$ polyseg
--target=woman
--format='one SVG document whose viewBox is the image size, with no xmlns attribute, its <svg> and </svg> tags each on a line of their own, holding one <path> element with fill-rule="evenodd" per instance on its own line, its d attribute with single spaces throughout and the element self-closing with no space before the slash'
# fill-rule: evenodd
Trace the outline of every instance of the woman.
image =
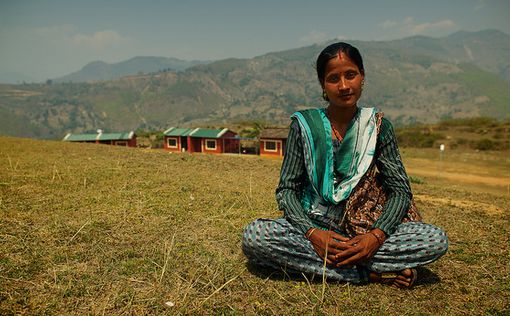
<svg viewBox="0 0 510 316">
<path fill-rule="evenodd" d="M 285 269 L 290 272 L 324 275 L 330 280 L 358 283 L 377 282 L 387 283 L 399 287 L 411 287 L 417 278 L 416 267 L 435 261 L 447 251 L 448 243 L 446 235 L 440 228 L 420 222 L 420 217 L 414 206 L 408 178 L 402 163 L 391 123 L 373 108 L 358 108 L 358 101 L 363 90 L 365 74 L 361 55 L 356 48 L 340 41 L 327 47 L 318 56 L 316 67 L 318 78 L 323 90 L 323 98 L 329 103 L 325 109 L 313 109 L 297 112 L 293 116 L 276 196 L 279 207 L 284 213 L 284 218 L 274 220 L 259 219 L 246 226 L 243 237 L 243 251 L 251 262 L 263 266 Z"/>
</svg>

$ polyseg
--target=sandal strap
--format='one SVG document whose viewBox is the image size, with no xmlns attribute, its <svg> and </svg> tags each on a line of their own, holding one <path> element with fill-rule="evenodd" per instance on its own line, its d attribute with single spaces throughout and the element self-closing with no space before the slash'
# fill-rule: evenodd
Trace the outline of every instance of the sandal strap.
<svg viewBox="0 0 510 316">
<path fill-rule="evenodd" d="M 380 278 L 383 279 L 393 279 L 397 278 L 398 274 L 393 272 L 384 272 L 380 274 Z"/>
</svg>

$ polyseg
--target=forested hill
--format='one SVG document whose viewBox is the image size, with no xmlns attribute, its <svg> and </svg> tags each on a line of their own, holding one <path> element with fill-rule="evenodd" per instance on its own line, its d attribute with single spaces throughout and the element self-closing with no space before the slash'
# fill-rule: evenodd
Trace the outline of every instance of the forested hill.
<svg viewBox="0 0 510 316">
<path fill-rule="evenodd" d="M 323 105 L 313 63 L 318 53 L 327 43 L 271 53 L 249 59 L 228 59 L 189 68 L 181 72 L 157 72 L 149 74 L 128 76 L 115 80 L 90 83 L 59 83 L 31 85 L 0 85 L 0 134 L 45 138 L 60 138 L 68 132 L 94 131 L 98 128 L 108 131 L 115 131 L 148 128 L 164 129 L 170 126 L 204 126 L 244 120 L 264 120 L 273 124 L 287 124 L 289 115 L 295 110 Z M 443 38 L 433 38 L 418 36 L 392 41 L 349 41 L 361 50 L 365 60 L 366 82 L 362 104 L 379 107 L 397 124 L 409 124 L 417 121 L 427 123 L 444 118 L 483 116 L 502 118 L 510 118 L 510 35 L 494 30 L 477 32 L 459 32 Z"/>
</svg>

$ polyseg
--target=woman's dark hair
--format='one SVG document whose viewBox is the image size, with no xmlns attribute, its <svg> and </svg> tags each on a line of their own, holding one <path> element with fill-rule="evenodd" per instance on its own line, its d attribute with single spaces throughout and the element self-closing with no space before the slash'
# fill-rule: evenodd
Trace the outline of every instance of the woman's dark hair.
<svg viewBox="0 0 510 316">
<path fill-rule="evenodd" d="M 323 49 L 319 55 L 317 59 L 316 66 L 317 75 L 320 83 L 322 84 L 324 82 L 325 70 L 327 64 L 329 60 L 337 56 L 341 52 L 348 56 L 357 66 L 362 74 L 364 75 L 364 68 L 362 58 L 357 48 L 347 43 L 343 42 L 339 42 L 330 45 Z"/>
</svg>

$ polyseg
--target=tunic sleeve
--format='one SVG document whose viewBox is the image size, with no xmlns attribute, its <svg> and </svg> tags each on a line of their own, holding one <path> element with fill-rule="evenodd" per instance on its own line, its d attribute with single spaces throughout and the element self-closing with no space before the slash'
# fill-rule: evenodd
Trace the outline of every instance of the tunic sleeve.
<svg viewBox="0 0 510 316">
<path fill-rule="evenodd" d="M 280 210 L 283 211 L 285 218 L 296 228 L 304 234 L 309 230 L 313 225 L 310 219 L 305 213 L 300 201 L 301 195 L 307 180 L 303 151 L 298 123 L 294 121 L 292 122 L 287 141 L 285 154 L 281 170 L 279 184 L 276 190 L 276 199 Z"/>
<path fill-rule="evenodd" d="M 387 119 L 383 118 L 380 133 L 376 150 L 376 164 L 378 169 L 381 174 L 383 187 L 387 194 L 387 200 L 383 208 L 382 214 L 376 221 L 372 227 L 382 229 L 387 235 L 391 235 L 395 230 L 398 224 L 400 224 L 410 206 L 412 194 L 407 174 L 403 165 L 392 125 Z"/>
</svg>

